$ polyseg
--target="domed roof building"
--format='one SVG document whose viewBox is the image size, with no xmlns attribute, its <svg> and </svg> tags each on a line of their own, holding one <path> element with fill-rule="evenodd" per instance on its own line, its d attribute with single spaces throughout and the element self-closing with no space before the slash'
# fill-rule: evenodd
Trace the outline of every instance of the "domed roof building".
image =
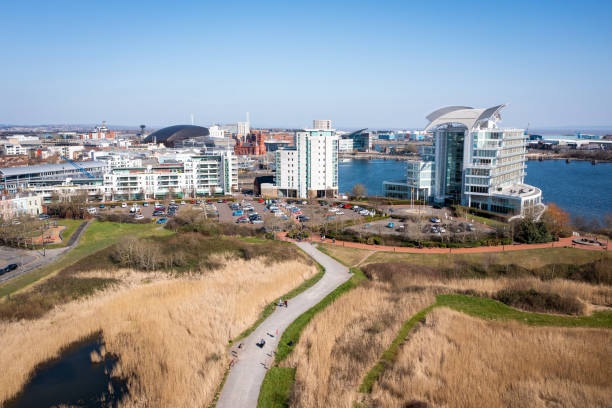
<svg viewBox="0 0 612 408">
<path fill-rule="evenodd" d="M 175 147 L 175 143 L 188 139 L 207 136 L 210 134 L 208 128 L 192 125 L 176 125 L 163 128 L 147 136 L 144 141 L 147 143 L 162 143 L 167 147 Z"/>
</svg>

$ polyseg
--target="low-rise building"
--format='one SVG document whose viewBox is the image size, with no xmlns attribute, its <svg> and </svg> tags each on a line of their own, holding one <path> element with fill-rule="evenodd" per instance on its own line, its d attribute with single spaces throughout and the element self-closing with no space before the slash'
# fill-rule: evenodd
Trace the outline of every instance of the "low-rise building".
<svg viewBox="0 0 612 408">
<path fill-rule="evenodd" d="M 42 212 L 42 196 L 31 193 L 20 193 L 18 194 L 2 196 L 0 200 L 0 217 L 5 220 L 9 220 L 14 218 L 26 216 L 39 216 Z"/>
<path fill-rule="evenodd" d="M 338 140 L 338 151 L 341 153 L 348 153 L 353 152 L 354 148 L 354 143 L 353 139 L 344 139 L 344 138 Z"/>
<path fill-rule="evenodd" d="M 19 144 L 14 144 L 6 143 L 8 144 L 4 144 L 0 145 L 0 155 L 11 156 L 23 155 L 27 155 L 29 149 L 26 147 Z"/>
</svg>

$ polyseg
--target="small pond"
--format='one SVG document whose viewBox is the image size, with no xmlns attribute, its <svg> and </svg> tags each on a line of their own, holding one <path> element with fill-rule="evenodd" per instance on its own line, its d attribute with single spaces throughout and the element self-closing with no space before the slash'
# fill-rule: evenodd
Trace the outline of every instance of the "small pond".
<svg viewBox="0 0 612 408">
<path fill-rule="evenodd" d="M 96 336 L 72 345 L 63 352 L 59 359 L 40 365 L 30 382 L 26 384 L 21 393 L 5 404 L 5 408 L 53 407 L 63 405 L 73 407 L 114 407 L 127 391 L 125 383 L 110 376 L 116 359 L 108 355 L 100 362 L 93 364 L 90 356 L 92 352 L 100 352 L 102 345 L 100 338 Z"/>
</svg>

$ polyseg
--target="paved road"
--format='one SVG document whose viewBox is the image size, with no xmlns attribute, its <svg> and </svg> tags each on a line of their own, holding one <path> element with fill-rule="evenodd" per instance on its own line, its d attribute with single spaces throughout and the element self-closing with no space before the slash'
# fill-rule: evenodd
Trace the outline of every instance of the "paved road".
<svg viewBox="0 0 612 408">
<path fill-rule="evenodd" d="M 297 245 L 325 267 L 326 272 L 319 282 L 293 299 L 288 302 L 288 308 L 279 308 L 269 317 L 247 338 L 242 341 L 242 349 L 235 348 L 232 350 L 238 352 L 238 361 L 232 368 L 221 393 L 217 408 L 256 408 L 260 388 L 267 370 L 272 364 L 274 360 L 274 353 L 277 347 L 278 341 L 284 330 L 299 316 L 317 303 L 351 276 L 347 268 L 318 250 L 311 243 L 297 243 Z M 255 345 L 263 337 L 266 341 L 264 348 L 260 348 Z"/>
<path fill-rule="evenodd" d="M 6 259 L 19 259 L 23 262 L 5 262 L 8 263 L 18 263 L 21 267 L 11 272 L 0 276 L 0 283 L 6 282 L 18 276 L 48 264 L 58 259 L 63 255 L 76 247 L 83 233 L 91 221 L 84 221 L 72 235 L 66 247 L 50 249 L 45 250 L 47 255 L 43 256 L 43 250 L 27 250 L 4 247 L 0 247 L 0 263 Z M 5 265 L 0 265 L 1 268 Z"/>
</svg>

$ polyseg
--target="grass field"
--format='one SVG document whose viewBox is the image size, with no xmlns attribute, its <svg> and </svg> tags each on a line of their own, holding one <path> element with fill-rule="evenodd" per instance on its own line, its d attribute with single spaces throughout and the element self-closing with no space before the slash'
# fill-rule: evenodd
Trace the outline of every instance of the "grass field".
<svg viewBox="0 0 612 408">
<path fill-rule="evenodd" d="M 57 221 L 58 226 L 65 226 L 66 228 L 61 232 L 62 242 L 60 243 L 45 246 L 49 249 L 56 248 L 65 247 L 72 236 L 80 224 L 86 221 L 82 220 L 65 219 L 61 219 Z"/>
<path fill-rule="evenodd" d="M 374 251 L 367 250 L 355 248 L 342 247 L 337 245 L 327 244 L 318 244 L 317 248 L 326 254 L 337 260 L 343 264 L 348 267 L 352 267 L 357 265 L 363 259 L 367 256 L 373 253 Z"/>
<path fill-rule="evenodd" d="M 160 235 L 160 236 L 172 234 L 172 232 L 164 229 L 158 230 L 159 225 L 153 224 L 121 224 L 117 223 L 93 221 L 84 233 L 77 247 L 73 249 L 59 259 L 45 266 L 19 276 L 6 283 L 0 285 L 0 298 L 7 296 L 20 290 L 43 278 L 68 266 L 90 255 L 115 243 L 126 236 L 131 236 L 138 237 L 143 236 Z"/>
<path fill-rule="evenodd" d="M 397 358 L 374 386 L 372 394 L 363 396 L 360 406 L 397 408 L 412 406 L 477 407 L 609 407 L 612 399 L 612 380 L 610 342 L 612 335 L 611 330 L 531 326 L 512 321 L 497 321 L 476 318 L 442 307 L 434 310 L 402 346 Z"/>
<path fill-rule="evenodd" d="M 499 264 L 503 265 L 512 264 L 531 269 L 540 267 L 550 264 L 583 264 L 601 259 L 609 259 L 612 263 L 612 253 L 608 252 L 591 251 L 572 248 L 546 248 L 515 251 L 507 251 L 491 253 L 453 254 L 427 254 L 399 253 L 379 251 L 369 256 L 363 264 L 393 262 L 402 262 L 430 266 L 450 266 L 458 263 Z M 319 247 L 331 256 L 348 265 L 353 265 L 361 260 L 371 251 L 328 244 L 320 244 Z"/>
<path fill-rule="evenodd" d="M 289 406 L 288 402 L 295 379 L 295 368 L 281 367 L 270 367 L 266 373 L 260 392 L 258 400 L 258 408 L 288 408 Z"/>
</svg>

